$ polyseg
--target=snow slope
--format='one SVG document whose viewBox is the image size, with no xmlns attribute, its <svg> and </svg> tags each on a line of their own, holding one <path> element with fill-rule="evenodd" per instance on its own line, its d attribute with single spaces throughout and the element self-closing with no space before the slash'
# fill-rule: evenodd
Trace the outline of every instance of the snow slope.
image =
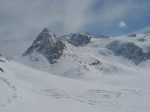
<svg viewBox="0 0 150 112">
<path fill-rule="evenodd" d="M 140 74 L 135 75 L 120 75 L 118 78 L 118 75 L 103 75 L 102 78 L 106 81 L 97 81 L 99 82 L 91 81 L 87 81 L 67 78 L 40 71 L 17 63 L 13 61 L 0 57 L 1 61 L 2 60 L 6 62 L 0 62 L 0 66 L 4 71 L 4 73 L 0 71 L 0 112 L 149 112 L 150 108 L 149 103 L 150 105 L 150 76 L 148 73 L 144 75 Z"/>
</svg>

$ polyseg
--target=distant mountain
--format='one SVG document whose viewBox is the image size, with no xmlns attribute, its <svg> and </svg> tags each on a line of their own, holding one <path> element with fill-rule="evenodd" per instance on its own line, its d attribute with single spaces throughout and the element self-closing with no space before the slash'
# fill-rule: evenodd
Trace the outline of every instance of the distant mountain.
<svg viewBox="0 0 150 112">
<path fill-rule="evenodd" d="M 135 69 L 130 67 L 131 65 L 134 66 L 146 63 L 149 63 L 150 57 L 150 34 L 148 33 L 136 34 L 128 36 L 111 37 L 103 36 L 98 37 L 100 38 L 95 38 L 89 34 L 87 33 L 72 33 L 64 35 L 59 37 L 55 34 L 49 31 L 48 28 L 44 28 L 34 41 L 33 43 L 27 50 L 23 55 L 24 56 L 17 59 L 17 60 L 25 64 L 35 68 L 55 74 L 67 77 L 80 78 L 86 78 L 92 74 L 96 71 L 97 75 L 100 74 L 98 73 L 104 74 L 127 73 L 136 71 L 135 70 Z"/>
</svg>

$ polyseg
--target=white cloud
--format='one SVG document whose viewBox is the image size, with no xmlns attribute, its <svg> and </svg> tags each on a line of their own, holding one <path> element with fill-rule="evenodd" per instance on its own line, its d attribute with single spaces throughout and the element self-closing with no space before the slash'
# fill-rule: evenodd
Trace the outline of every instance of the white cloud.
<svg viewBox="0 0 150 112">
<path fill-rule="evenodd" d="M 78 31 L 81 26 L 85 24 L 87 19 L 86 18 L 88 13 L 88 9 L 89 5 L 93 2 L 90 0 L 81 0 L 83 1 L 77 0 L 28 0 L 1 0 L 0 9 L 0 21 L 1 25 L 0 28 L 1 34 L 6 34 L 7 31 L 7 38 L 15 38 L 19 39 L 20 38 L 31 31 L 31 30 L 35 30 L 38 32 L 44 27 L 48 27 L 53 30 L 59 32 L 57 33 L 68 32 L 74 32 Z M 25 30 L 22 33 L 21 30 Z M 13 31 L 13 35 L 12 37 L 12 33 Z"/>
<path fill-rule="evenodd" d="M 0 3 L 0 51 L 5 54 L 8 55 L 13 55 L 18 52 L 22 53 L 24 49 L 21 47 L 17 49 L 16 48 L 17 43 L 22 44 L 23 44 L 24 47 L 28 47 L 30 45 L 25 40 L 32 42 L 33 40 L 44 27 L 49 27 L 49 29 L 60 34 L 62 33 L 75 32 L 79 31 L 80 27 L 82 27 L 87 21 L 88 8 L 92 1 L 90 0 L 81 0 L 83 1 L 77 0 L 1 0 Z M 5 45 L 3 44 L 5 41 Z M 22 52 L 20 52 L 21 50 L 22 48 Z"/>
<path fill-rule="evenodd" d="M 146 3 L 143 2 L 139 4 L 136 0 L 127 0 L 123 1 L 117 0 L 0 0 L 0 51 L 5 52 L 5 54 L 10 55 L 17 53 L 24 50 L 21 46 L 17 50 L 15 44 L 17 43 L 21 44 L 25 47 L 27 47 L 30 45 L 27 43 L 32 43 L 33 40 L 42 29 L 42 28 L 47 27 L 51 30 L 60 34 L 65 33 L 73 32 L 86 31 L 86 29 L 88 29 L 87 25 L 89 25 L 93 31 L 96 30 L 103 29 L 106 31 L 112 31 L 116 25 L 119 20 L 123 18 L 123 19 L 127 17 L 131 17 L 131 16 L 136 18 L 143 17 L 139 14 L 135 15 L 134 13 L 130 13 L 136 10 L 136 12 L 142 9 L 146 9 L 150 4 Z M 121 26 L 126 27 L 125 22 Z M 99 25 L 98 29 L 97 27 L 96 29 L 94 25 Z M 97 5 L 94 9 L 93 10 L 93 5 Z M 101 4 L 97 4 L 97 2 L 101 2 Z M 8 51 L 4 50 L 7 49 Z"/>
<path fill-rule="evenodd" d="M 123 20 L 119 22 L 118 27 L 121 28 L 127 28 L 127 25 Z"/>
</svg>

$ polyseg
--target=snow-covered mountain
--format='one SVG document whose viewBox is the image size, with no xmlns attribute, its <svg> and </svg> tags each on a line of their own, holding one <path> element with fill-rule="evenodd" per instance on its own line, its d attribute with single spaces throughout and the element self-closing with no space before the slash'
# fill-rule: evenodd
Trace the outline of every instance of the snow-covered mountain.
<svg viewBox="0 0 150 112">
<path fill-rule="evenodd" d="M 93 36 L 88 33 L 72 33 L 64 35 L 59 37 L 54 34 L 47 29 L 49 28 L 45 28 L 38 36 L 33 43 L 22 56 L 14 58 L 18 61 L 22 63 L 30 66 L 34 68 L 54 74 L 67 77 L 82 79 L 96 79 L 101 78 L 101 74 L 133 74 L 140 73 L 143 68 L 147 67 L 150 63 L 150 33 L 146 32 L 138 34 L 134 34 L 116 37 L 110 37 L 102 35 L 98 37 L 94 38 Z"/>
<path fill-rule="evenodd" d="M 49 112 L 123 112 L 150 112 L 150 71 L 149 67 L 150 63 L 150 32 L 146 32 L 138 34 L 134 34 L 116 37 L 110 37 L 101 35 L 95 38 L 87 33 L 72 33 L 58 37 L 46 28 L 42 30 L 42 31 L 34 41 L 32 45 L 20 56 L 15 57 L 13 61 L 7 58 L 0 56 L 0 112 L 42 112 L 40 111 Z M 20 64 L 15 61 L 17 61 L 23 64 Z"/>
<path fill-rule="evenodd" d="M 31 68 L 0 56 L 0 67 L 3 71 L 0 70 L 0 112 L 59 112 L 101 112 L 99 111 L 106 112 L 149 112 L 150 108 L 149 103 L 150 105 L 150 77 L 148 69 L 144 68 L 143 70 L 143 74 L 135 74 L 130 75 L 126 74 L 122 75 L 102 75 L 101 80 L 95 81 L 87 81 L 68 78 L 62 77 L 52 74 L 40 71 L 36 69 Z M 102 63 L 97 60 L 93 65 L 100 63 Z M 94 43 L 94 48 L 96 47 Z M 59 71 L 59 68 L 56 69 Z M 68 59 L 68 55 L 66 59 Z M 89 60 L 90 61 L 93 59 Z M 95 74 L 90 74 L 93 75 Z"/>
</svg>

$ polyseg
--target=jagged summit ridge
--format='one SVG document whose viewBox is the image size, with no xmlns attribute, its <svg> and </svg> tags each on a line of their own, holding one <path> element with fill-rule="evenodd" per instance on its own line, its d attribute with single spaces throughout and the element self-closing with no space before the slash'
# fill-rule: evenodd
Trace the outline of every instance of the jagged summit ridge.
<svg viewBox="0 0 150 112">
<path fill-rule="evenodd" d="M 50 32 L 48 28 L 44 28 L 43 30 L 38 36 L 33 43 L 33 45 L 44 44 L 48 44 L 46 43 L 52 44 L 56 42 L 57 40 L 57 38 L 55 34 L 51 32 Z"/>
</svg>

